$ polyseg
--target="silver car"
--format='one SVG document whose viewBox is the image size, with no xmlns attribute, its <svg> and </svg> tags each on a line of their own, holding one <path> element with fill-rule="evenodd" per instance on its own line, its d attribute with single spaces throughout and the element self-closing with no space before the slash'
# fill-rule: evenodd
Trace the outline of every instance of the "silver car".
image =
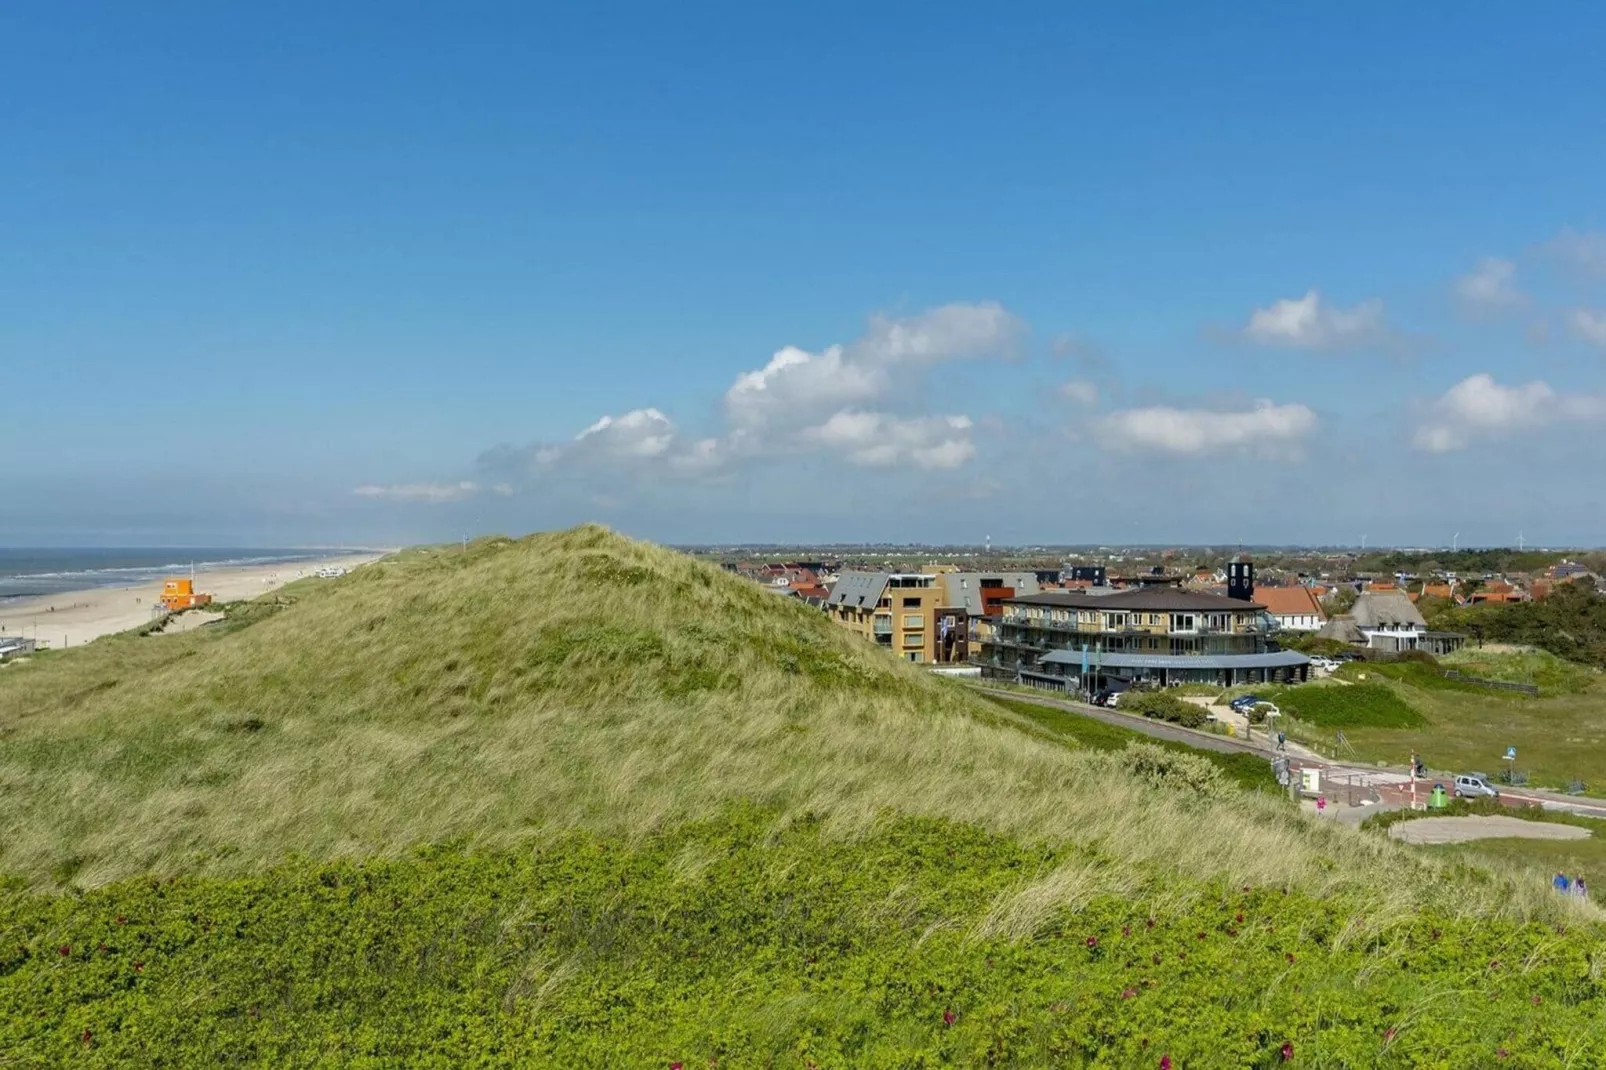
<svg viewBox="0 0 1606 1070">
<path fill-rule="evenodd" d="M 1456 797 L 1471 798 L 1486 797 L 1499 799 L 1499 792 L 1488 781 L 1483 774 L 1457 774 L 1454 779 L 1454 793 Z"/>
</svg>

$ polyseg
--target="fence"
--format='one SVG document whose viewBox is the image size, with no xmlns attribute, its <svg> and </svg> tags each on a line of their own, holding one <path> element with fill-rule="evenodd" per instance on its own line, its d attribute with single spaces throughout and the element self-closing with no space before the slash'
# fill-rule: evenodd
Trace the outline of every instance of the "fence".
<svg viewBox="0 0 1606 1070">
<path fill-rule="evenodd" d="M 1448 679 L 1492 689 L 1511 691 L 1534 696 L 1539 695 L 1539 689 L 1536 685 L 1484 679 L 1465 675 L 1455 670 L 1446 670 L 1443 675 Z"/>
</svg>

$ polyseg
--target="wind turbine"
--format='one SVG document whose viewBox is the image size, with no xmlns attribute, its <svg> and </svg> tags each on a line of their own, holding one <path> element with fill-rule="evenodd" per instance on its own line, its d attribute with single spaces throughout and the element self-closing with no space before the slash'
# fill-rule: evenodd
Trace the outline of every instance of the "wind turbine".
<svg viewBox="0 0 1606 1070">
<path fill-rule="evenodd" d="M 1525 542 L 1523 534 L 1519 531 L 1517 538 L 1519 545 L 1519 552 L 1523 552 Z"/>
<path fill-rule="evenodd" d="M 1458 551 L 1458 544 L 1459 532 L 1456 532 L 1452 540 L 1452 552 Z"/>
<path fill-rule="evenodd" d="M 1363 533 L 1361 536 L 1361 548 L 1363 551 L 1366 547 L 1367 534 Z"/>
</svg>

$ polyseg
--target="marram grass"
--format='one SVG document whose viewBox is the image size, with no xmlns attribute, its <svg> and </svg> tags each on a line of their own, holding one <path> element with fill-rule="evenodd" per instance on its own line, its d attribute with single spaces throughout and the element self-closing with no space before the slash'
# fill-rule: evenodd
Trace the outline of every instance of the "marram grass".
<svg viewBox="0 0 1606 1070">
<path fill-rule="evenodd" d="M 1513 882 L 1434 863 L 1386 840 L 1302 818 L 1269 794 L 1168 790 L 1121 760 L 1018 729 L 995 705 L 841 632 L 816 612 L 685 556 L 588 526 L 557 533 L 406 552 L 333 581 L 304 581 L 214 627 L 170 636 L 120 635 L 0 672 L 0 870 L 35 889 L 90 888 L 139 874 L 233 876 L 297 855 L 323 860 L 400 855 L 416 844 L 456 841 L 480 850 L 537 845 L 574 831 L 633 839 L 750 804 L 776 815 L 777 829 L 806 814 L 843 841 L 865 834 L 884 814 L 957 821 L 1028 844 L 1078 847 L 1096 866 L 1052 881 L 1085 894 L 1171 894 L 1181 880 L 1352 894 L 1387 916 L 1433 905 L 1456 914 L 1525 917 L 1591 909 L 1556 904 L 1539 882 Z M 1037 888 L 990 923 L 1005 928 L 1048 891 Z"/>
</svg>

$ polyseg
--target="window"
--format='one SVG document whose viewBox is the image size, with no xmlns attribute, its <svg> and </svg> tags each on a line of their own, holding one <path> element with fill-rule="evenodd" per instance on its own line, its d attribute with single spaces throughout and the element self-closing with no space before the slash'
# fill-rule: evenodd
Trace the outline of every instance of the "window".
<svg viewBox="0 0 1606 1070">
<path fill-rule="evenodd" d="M 906 608 L 913 607 L 919 607 L 922 603 L 921 597 L 916 596 L 907 596 L 902 598 L 902 606 Z"/>
<path fill-rule="evenodd" d="M 903 628 L 907 630 L 918 630 L 923 628 L 923 617 L 918 614 L 905 614 L 902 619 L 903 621 Z"/>
<path fill-rule="evenodd" d="M 923 660 L 923 654 L 917 651 L 908 653 L 907 657 L 910 662 L 919 663 Z"/>
<path fill-rule="evenodd" d="M 1195 631 L 1195 616 L 1192 614 L 1172 614 L 1172 631 Z"/>
</svg>

